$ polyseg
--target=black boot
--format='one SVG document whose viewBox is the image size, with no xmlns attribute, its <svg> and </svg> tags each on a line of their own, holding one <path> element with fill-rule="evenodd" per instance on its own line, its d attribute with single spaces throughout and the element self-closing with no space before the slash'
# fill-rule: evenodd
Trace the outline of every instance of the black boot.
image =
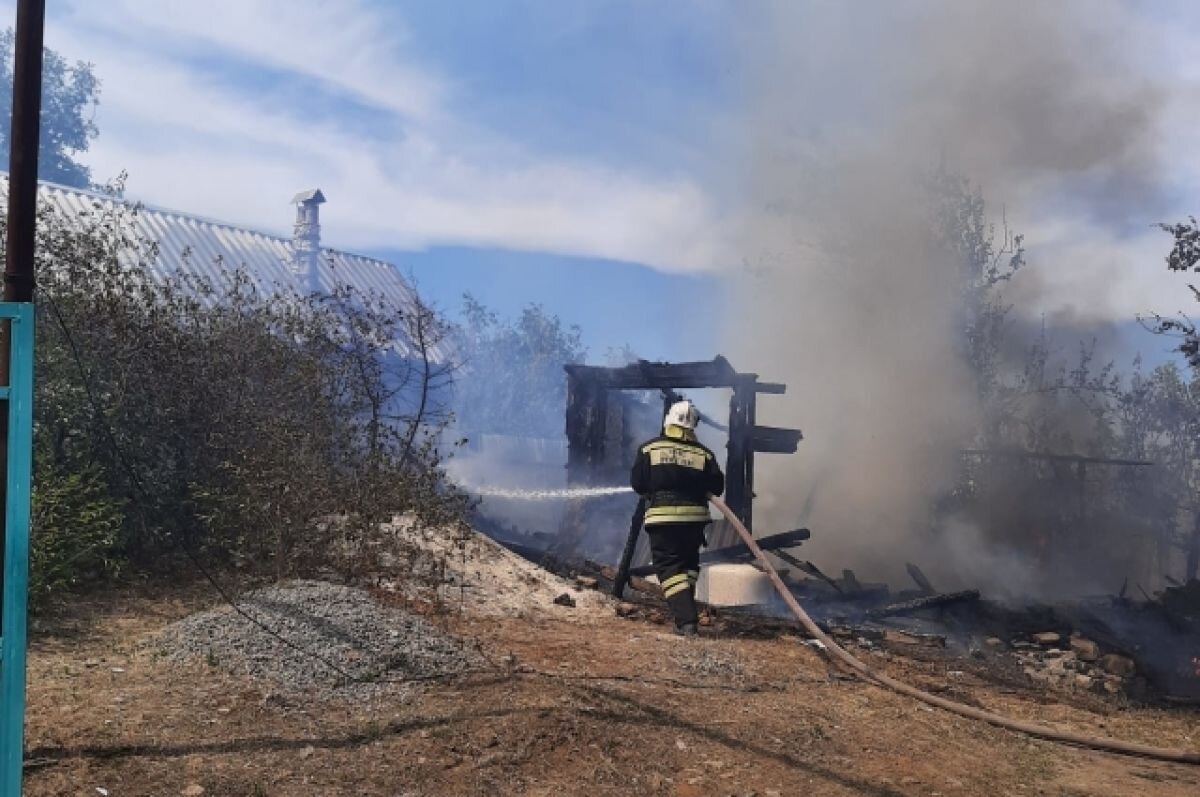
<svg viewBox="0 0 1200 797">
<path fill-rule="evenodd" d="M 676 625 L 675 634 L 686 637 L 694 637 L 698 636 L 698 625 L 695 623 L 687 623 L 680 625 Z"/>
<path fill-rule="evenodd" d="M 687 626 L 691 626 L 694 630 L 698 623 L 698 614 L 694 598 L 694 593 L 691 588 L 687 588 L 667 598 L 667 602 L 670 608 L 677 629 L 681 630 Z"/>
</svg>

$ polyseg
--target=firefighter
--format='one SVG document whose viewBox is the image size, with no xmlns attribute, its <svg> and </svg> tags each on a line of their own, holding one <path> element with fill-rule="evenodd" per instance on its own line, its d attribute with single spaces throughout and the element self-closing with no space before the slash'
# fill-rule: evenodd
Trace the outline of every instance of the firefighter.
<svg viewBox="0 0 1200 797">
<path fill-rule="evenodd" d="M 673 404 L 665 415 L 663 433 L 640 447 L 631 472 L 631 487 L 646 500 L 645 526 L 650 542 L 653 562 L 659 582 L 675 621 L 676 632 L 685 636 L 696 636 L 698 616 L 694 598 L 694 591 L 699 572 L 699 552 L 705 541 L 705 528 L 710 522 L 707 495 L 721 495 L 724 489 L 724 476 L 712 451 L 698 442 L 695 432 L 700 413 L 690 401 L 684 400 Z"/>
</svg>

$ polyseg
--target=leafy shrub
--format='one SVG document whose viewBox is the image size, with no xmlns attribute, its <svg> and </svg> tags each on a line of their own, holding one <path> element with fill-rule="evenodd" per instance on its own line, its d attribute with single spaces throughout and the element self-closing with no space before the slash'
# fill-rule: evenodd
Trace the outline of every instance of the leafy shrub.
<svg viewBox="0 0 1200 797">
<path fill-rule="evenodd" d="M 107 484 L 99 468 L 93 465 L 86 465 L 72 471 L 60 472 L 51 464 L 44 464 L 40 460 L 33 494 L 30 562 L 30 598 L 37 603 L 58 592 L 116 573 L 121 565 L 117 556 L 124 520 L 123 504 L 108 493 Z"/>
</svg>

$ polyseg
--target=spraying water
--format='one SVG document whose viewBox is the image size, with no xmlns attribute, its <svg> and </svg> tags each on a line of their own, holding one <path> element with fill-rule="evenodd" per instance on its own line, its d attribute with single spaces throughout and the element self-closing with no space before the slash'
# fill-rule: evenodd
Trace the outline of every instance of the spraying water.
<svg viewBox="0 0 1200 797">
<path fill-rule="evenodd" d="M 491 487 L 463 484 L 457 485 L 467 492 L 480 496 L 532 501 L 547 501 L 581 499 L 610 496 L 634 492 L 631 487 L 623 486 L 552 489 L 516 489 Z"/>
</svg>

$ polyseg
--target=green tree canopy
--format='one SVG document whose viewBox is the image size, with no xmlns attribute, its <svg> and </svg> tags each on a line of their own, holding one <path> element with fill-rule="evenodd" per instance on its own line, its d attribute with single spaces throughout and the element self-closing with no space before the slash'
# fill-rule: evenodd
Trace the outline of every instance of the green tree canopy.
<svg viewBox="0 0 1200 797">
<path fill-rule="evenodd" d="M 82 61 L 71 62 L 51 49 L 44 50 L 39 169 L 39 178 L 69 186 L 87 189 L 91 184 L 91 171 L 75 159 L 87 150 L 99 131 L 92 116 L 98 102 L 100 83 L 94 74 L 92 65 Z M 6 169 L 10 144 L 13 72 L 14 32 L 9 29 L 0 34 L 0 148 Z"/>
</svg>

